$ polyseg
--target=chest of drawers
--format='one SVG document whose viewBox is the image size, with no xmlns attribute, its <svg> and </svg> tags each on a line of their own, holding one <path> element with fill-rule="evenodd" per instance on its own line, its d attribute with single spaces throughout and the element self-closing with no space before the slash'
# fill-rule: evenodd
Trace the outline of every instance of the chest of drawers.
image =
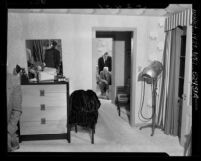
<svg viewBox="0 0 201 161">
<path fill-rule="evenodd" d="M 33 140 L 54 139 L 61 139 L 66 138 L 70 143 L 70 131 L 68 127 L 69 100 L 69 82 L 59 82 L 57 83 L 37 83 L 21 84 L 22 92 L 22 114 L 20 120 L 20 142 L 26 140 Z"/>
</svg>

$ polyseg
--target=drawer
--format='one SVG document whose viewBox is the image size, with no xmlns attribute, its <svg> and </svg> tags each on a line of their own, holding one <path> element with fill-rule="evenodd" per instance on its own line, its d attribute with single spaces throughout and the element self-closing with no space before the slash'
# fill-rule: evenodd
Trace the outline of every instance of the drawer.
<svg viewBox="0 0 201 161">
<path fill-rule="evenodd" d="M 58 93 L 54 94 L 49 94 L 49 96 L 37 96 L 27 95 L 23 95 L 22 100 L 22 107 L 27 107 L 25 108 L 34 107 L 40 107 L 41 104 L 45 104 L 47 106 L 67 106 L 66 100 L 67 100 L 66 94 Z"/>
<path fill-rule="evenodd" d="M 41 124 L 41 122 L 34 121 L 32 122 L 20 122 L 20 134 L 22 135 L 26 135 L 43 134 L 54 134 L 67 133 L 67 121 L 65 120 L 61 120 L 57 121 L 47 121 L 46 124 Z"/>
<path fill-rule="evenodd" d="M 22 95 L 24 96 L 28 95 L 33 96 L 40 96 L 41 91 L 44 91 L 44 96 L 48 95 L 50 92 L 50 94 L 53 93 L 51 94 L 58 93 L 66 93 L 66 85 L 24 85 L 20 86 L 22 87 Z"/>
<path fill-rule="evenodd" d="M 41 111 L 41 107 L 37 107 L 39 108 L 22 108 L 22 114 L 20 118 L 21 121 L 41 121 L 41 118 L 45 118 L 47 120 L 66 120 L 67 118 L 67 109 L 66 107 L 60 108 L 50 107 L 46 107 L 44 108 L 46 109 Z"/>
</svg>

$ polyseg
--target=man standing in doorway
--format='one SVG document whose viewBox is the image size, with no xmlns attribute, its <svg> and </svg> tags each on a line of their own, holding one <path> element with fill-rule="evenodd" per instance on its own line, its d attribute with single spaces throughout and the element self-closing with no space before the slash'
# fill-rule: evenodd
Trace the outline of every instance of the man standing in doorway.
<svg viewBox="0 0 201 161">
<path fill-rule="evenodd" d="M 104 67 L 108 67 L 108 69 L 111 73 L 112 67 L 112 60 L 111 56 L 108 55 L 108 52 L 105 52 L 104 55 L 99 58 L 98 61 L 99 75 L 100 73 L 103 69 Z"/>
</svg>

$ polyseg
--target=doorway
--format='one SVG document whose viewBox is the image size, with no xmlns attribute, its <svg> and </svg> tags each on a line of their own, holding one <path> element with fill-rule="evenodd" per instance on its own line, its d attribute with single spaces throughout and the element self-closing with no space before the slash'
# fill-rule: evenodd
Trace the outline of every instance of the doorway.
<svg viewBox="0 0 201 161">
<path fill-rule="evenodd" d="M 129 107 L 131 107 L 133 102 L 134 102 L 134 98 L 132 94 L 133 92 L 132 83 L 136 84 L 134 83 L 136 82 L 132 82 L 134 76 L 133 75 L 133 70 L 132 70 L 135 65 L 132 60 L 132 56 L 134 51 L 133 48 L 135 42 L 133 41 L 133 37 L 135 29 L 119 28 L 94 28 L 93 31 L 93 41 L 92 70 L 92 74 L 93 90 L 97 91 L 96 76 L 98 57 L 102 56 L 106 50 L 112 58 L 112 68 L 111 72 L 112 76 L 112 81 L 110 89 L 110 99 L 112 103 L 115 103 L 116 90 L 117 86 L 124 86 L 128 85 L 130 90 L 130 97 L 131 99 Z M 109 41 L 108 42 L 110 43 L 105 46 L 109 45 L 108 50 L 102 49 L 97 48 L 97 44 L 101 44 L 100 41 L 105 42 Z M 133 113 L 133 117 L 134 117 L 134 108 L 133 110 L 129 108 L 128 110 L 129 110 L 130 115 L 132 115 L 131 113 Z M 131 118 L 132 116 L 129 117 L 133 120 L 135 120 Z"/>
<path fill-rule="evenodd" d="M 192 43 L 192 26 L 182 27 L 180 26 L 181 33 L 180 38 L 181 45 L 180 46 L 179 62 L 178 66 L 179 70 L 178 76 L 179 74 L 178 83 L 178 95 L 180 115 L 179 116 L 179 134 L 178 134 L 180 141 L 180 145 L 185 146 L 186 141 L 187 137 L 191 131 L 192 125 L 192 92 Z"/>
<path fill-rule="evenodd" d="M 114 39 L 110 38 L 96 37 L 95 42 L 95 49 L 94 58 L 96 62 L 95 61 L 96 67 L 96 79 L 95 83 L 93 80 L 93 89 L 99 97 L 101 95 L 101 91 L 99 86 L 98 83 L 98 78 L 100 75 L 100 71 L 102 71 L 104 66 L 108 67 L 108 70 L 111 74 L 112 72 L 112 61 L 109 60 L 112 60 L 113 44 L 112 46 L 113 40 Z M 106 53 L 108 53 L 108 59 L 106 63 L 105 61 L 103 66 L 103 56 Z M 109 92 L 108 99 L 112 100 L 111 99 L 111 85 L 109 85 Z M 101 59 L 102 57 L 102 60 L 99 59 Z M 101 64 L 101 69 L 100 67 Z M 102 98 L 104 98 L 103 96 Z"/>
<path fill-rule="evenodd" d="M 179 114 L 178 125 L 179 129 L 178 133 L 179 139 L 181 136 L 181 131 L 182 115 L 182 105 L 184 90 L 185 71 L 185 67 L 186 51 L 186 27 L 180 27 L 182 31 L 181 38 L 180 52 L 179 57 L 180 61 L 179 62 L 179 71 L 178 75 L 179 73 L 178 88 L 178 94 L 179 110 Z"/>
</svg>

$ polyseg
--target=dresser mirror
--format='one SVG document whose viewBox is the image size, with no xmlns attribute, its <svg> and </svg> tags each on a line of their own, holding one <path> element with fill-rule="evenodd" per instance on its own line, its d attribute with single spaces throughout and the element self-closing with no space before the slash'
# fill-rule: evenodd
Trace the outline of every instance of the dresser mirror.
<svg viewBox="0 0 201 161">
<path fill-rule="evenodd" d="M 26 54 L 28 70 L 28 75 L 29 81 L 36 81 L 38 80 L 43 81 L 50 80 L 54 80 L 56 76 L 61 75 L 63 75 L 62 58 L 62 52 L 61 39 L 42 39 L 38 40 L 34 39 L 36 40 L 26 40 Z"/>
</svg>

